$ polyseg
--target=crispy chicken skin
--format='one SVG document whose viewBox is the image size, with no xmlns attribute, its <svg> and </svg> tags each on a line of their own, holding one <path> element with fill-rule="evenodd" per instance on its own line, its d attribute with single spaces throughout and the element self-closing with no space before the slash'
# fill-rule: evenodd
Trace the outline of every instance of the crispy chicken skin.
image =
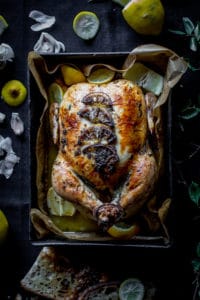
<svg viewBox="0 0 200 300">
<path fill-rule="evenodd" d="M 59 146 L 59 151 L 53 166 L 52 175 L 52 184 L 57 193 L 66 199 L 75 203 L 78 208 L 97 221 L 102 228 L 106 229 L 120 219 L 137 213 L 148 197 L 151 192 L 157 177 L 157 171 L 156 162 L 147 140 L 147 117 L 146 106 L 144 96 L 140 88 L 127 80 L 120 79 L 106 84 L 99 85 L 87 83 L 81 83 L 70 86 L 65 94 L 59 109 L 59 138 L 58 142 Z"/>
</svg>

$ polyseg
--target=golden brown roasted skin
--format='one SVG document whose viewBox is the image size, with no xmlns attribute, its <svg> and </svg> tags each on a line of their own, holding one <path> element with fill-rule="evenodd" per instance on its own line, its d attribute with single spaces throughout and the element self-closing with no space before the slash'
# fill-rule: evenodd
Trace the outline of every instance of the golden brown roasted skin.
<svg viewBox="0 0 200 300">
<path fill-rule="evenodd" d="M 140 88 L 127 80 L 120 79 L 107 84 L 99 85 L 87 83 L 80 83 L 69 87 L 60 106 L 59 113 L 59 151 L 53 167 L 52 176 L 52 184 L 57 193 L 66 199 L 74 202 L 80 210 L 86 213 L 91 217 L 96 219 L 101 227 L 106 229 L 121 218 L 125 218 L 137 213 L 147 199 L 152 190 L 157 177 L 157 169 L 156 162 L 147 140 L 147 114 L 144 96 Z"/>
</svg>

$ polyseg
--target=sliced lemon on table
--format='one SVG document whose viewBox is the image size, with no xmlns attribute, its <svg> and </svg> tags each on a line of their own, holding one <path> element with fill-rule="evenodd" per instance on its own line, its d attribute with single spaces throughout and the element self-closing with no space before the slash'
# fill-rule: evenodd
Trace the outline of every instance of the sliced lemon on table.
<svg viewBox="0 0 200 300">
<path fill-rule="evenodd" d="M 95 37 L 98 31 L 100 26 L 100 22 L 96 14 L 90 11 L 81 11 L 74 17 L 73 22 L 73 29 L 76 34 L 81 38 L 85 40 L 89 40 Z"/>
<path fill-rule="evenodd" d="M 140 86 L 147 91 L 153 92 L 157 96 L 161 94 L 163 87 L 164 83 L 164 79 L 161 75 L 154 71 L 150 69 L 141 63 L 137 62 L 133 66 L 123 73 L 122 77 L 129 80 L 133 81 L 136 84 Z"/>
<path fill-rule="evenodd" d="M 8 26 L 8 24 L 4 17 L 1 15 L 0 16 L 0 35 L 3 33 Z"/>
<path fill-rule="evenodd" d="M 47 194 L 47 205 L 49 209 L 50 214 L 58 216 L 72 216 L 75 214 L 76 210 L 76 209 L 72 203 L 60 197 L 53 188 L 54 187 L 50 187 Z"/>
<path fill-rule="evenodd" d="M 62 65 L 61 67 L 61 71 L 63 78 L 64 81 L 66 85 L 70 85 L 86 81 L 86 79 L 82 71 L 76 68 L 69 65 Z"/>
<path fill-rule="evenodd" d="M 100 68 L 91 72 L 91 74 L 87 77 L 87 81 L 91 83 L 100 84 L 107 83 L 113 80 L 114 76 L 115 76 L 115 72 L 112 70 L 105 68 Z"/>
<path fill-rule="evenodd" d="M 139 233 L 140 229 L 139 225 L 137 223 L 130 225 L 127 224 L 123 222 L 118 222 L 110 227 L 107 232 L 113 237 L 119 239 L 129 239 L 135 235 L 137 235 Z"/>
<path fill-rule="evenodd" d="M 5 240 L 7 236 L 9 227 L 8 221 L 5 215 L 1 209 L 0 212 L 0 244 L 2 244 Z"/>
<path fill-rule="evenodd" d="M 62 88 L 58 83 L 54 82 L 51 84 L 50 85 L 48 89 L 48 99 L 49 103 L 51 103 L 56 102 L 61 103 L 63 98 L 63 92 Z"/>
<path fill-rule="evenodd" d="M 142 300 L 144 299 L 145 289 L 143 284 L 139 279 L 135 278 L 129 278 L 122 282 L 119 288 L 119 299 L 122 300 Z"/>
</svg>

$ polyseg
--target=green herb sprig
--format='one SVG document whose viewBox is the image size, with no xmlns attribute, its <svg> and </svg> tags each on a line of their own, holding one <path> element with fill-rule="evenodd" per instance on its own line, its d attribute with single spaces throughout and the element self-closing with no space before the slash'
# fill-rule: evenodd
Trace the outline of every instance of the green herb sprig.
<svg viewBox="0 0 200 300">
<path fill-rule="evenodd" d="M 197 22 L 197 24 L 195 24 L 187 17 L 183 17 L 182 20 L 184 27 L 184 31 L 180 30 L 172 30 L 170 29 L 169 31 L 175 34 L 189 37 L 190 41 L 189 46 L 192 51 L 197 51 L 200 47 L 200 22 Z"/>
<path fill-rule="evenodd" d="M 193 103 L 192 104 L 191 98 L 189 101 L 186 106 L 182 109 L 179 115 L 180 120 L 181 119 L 188 120 L 193 118 L 197 116 L 200 112 L 200 93 L 198 96 L 197 104 Z"/>
</svg>

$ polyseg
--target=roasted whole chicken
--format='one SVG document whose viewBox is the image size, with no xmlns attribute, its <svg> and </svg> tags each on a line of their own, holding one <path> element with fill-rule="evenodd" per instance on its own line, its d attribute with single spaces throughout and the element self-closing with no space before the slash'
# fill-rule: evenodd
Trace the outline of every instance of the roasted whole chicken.
<svg viewBox="0 0 200 300">
<path fill-rule="evenodd" d="M 53 126 L 53 141 L 58 144 L 59 150 L 52 171 L 52 185 L 56 192 L 65 199 L 73 202 L 78 209 L 89 217 L 97 221 L 101 229 L 106 230 L 118 221 L 136 215 L 151 195 L 153 191 L 158 178 L 158 163 L 149 137 L 152 133 L 148 126 L 153 127 L 153 117 L 150 112 L 149 104 L 140 87 L 125 79 L 119 79 L 108 83 L 99 85 L 85 82 L 72 85 L 67 90 L 60 105 L 54 103 L 50 110 L 50 114 Z"/>
</svg>

